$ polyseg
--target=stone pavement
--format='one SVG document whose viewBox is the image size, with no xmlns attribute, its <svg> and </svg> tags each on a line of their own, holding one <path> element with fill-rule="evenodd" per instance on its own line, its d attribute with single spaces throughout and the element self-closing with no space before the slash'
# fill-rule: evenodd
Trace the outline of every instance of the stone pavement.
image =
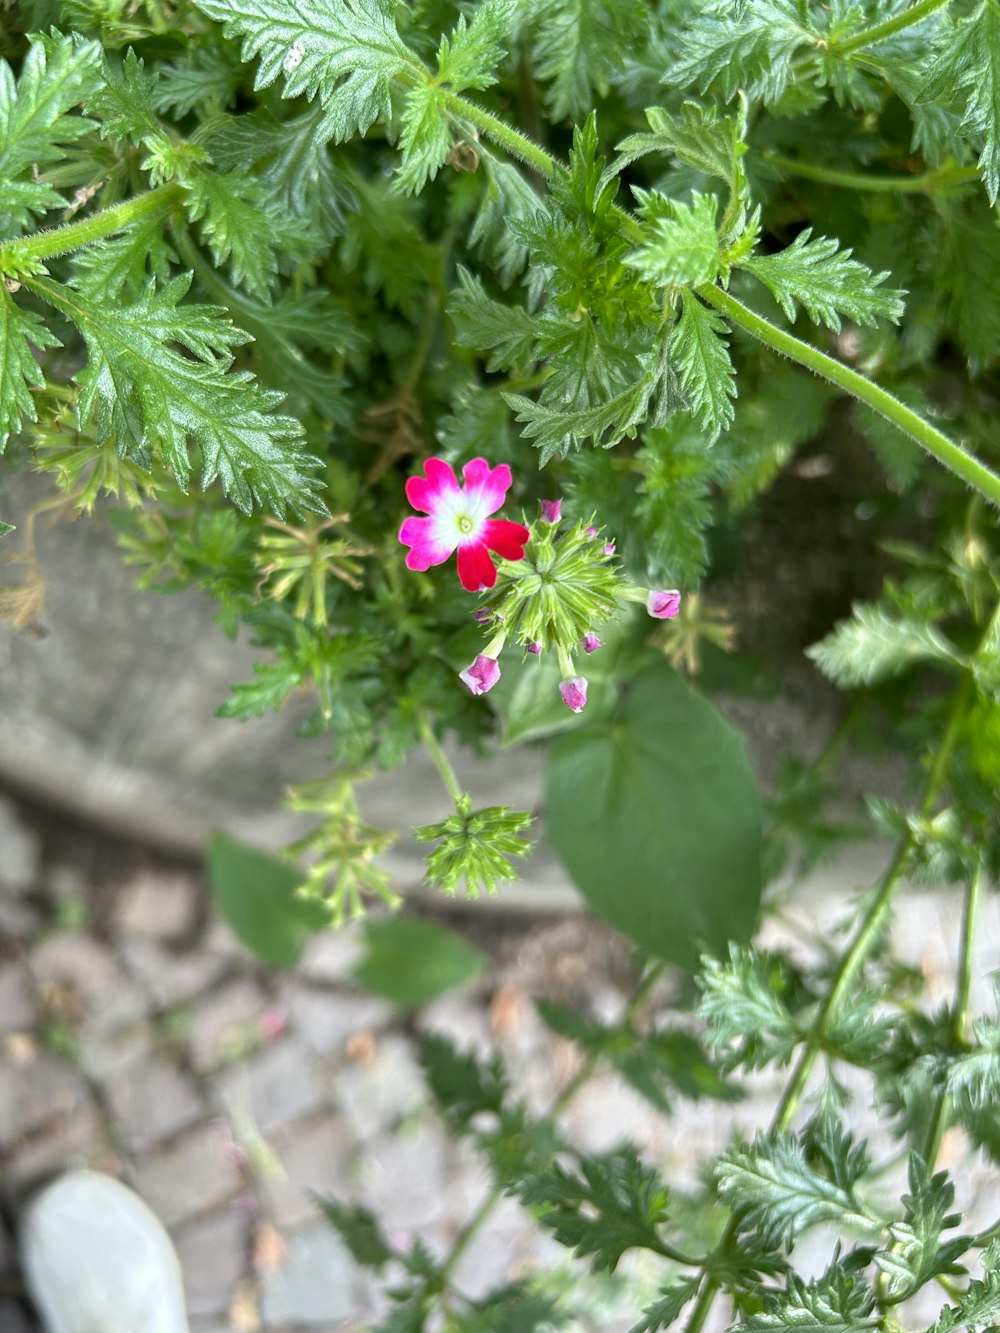
<svg viewBox="0 0 1000 1333">
<path fill-rule="evenodd" d="M 529 998 L 544 993 L 607 1018 L 619 1013 L 633 981 L 627 947 L 582 915 L 528 922 L 469 912 L 462 922 L 495 962 L 487 978 L 404 1019 L 351 982 L 358 940 L 349 932 L 316 937 L 293 974 L 264 968 L 246 953 L 213 915 L 197 872 L 134 849 L 108 848 L 107 840 L 0 798 L 0 1333 L 36 1329 L 19 1282 L 13 1237 L 18 1210 L 35 1187 L 68 1167 L 90 1165 L 115 1174 L 139 1190 L 170 1230 L 183 1266 L 192 1333 L 349 1333 L 371 1327 L 383 1306 L 378 1292 L 319 1214 L 314 1195 L 332 1194 L 373 1207 L 398 1242 L 416 1235 L 443 1254 L 483 1195 L 486 1175 L 466 1149 L 450 1143 L 428 1107 L 414 1048 L 419 1029 L 439 1030 L 466 1048 L 500 1051 L 520 1092 L 533 1106 L 547 1107 L 578 1067 L 575 1049 L 543 1029 Z M 666 1121 L 611 1075 L 603 1072 L 585 1087 L 565 1115 L 566 1129 L 583 1148 L 602 1149 L 628 1135 L 660 1163 L 673 1181 L 693 1182 L 700 1157 L 766 1120 L 781 1073 L 761 1077 L 744 1103 L 684 1105 Z M 517 1207 L 505 1204 L 463 1256 L 454 1277 L 470 1296 L 535 1266 L 564 1262 L 564 1256 Z M 925 894 L 897 925 L 901 954 L 924 967 L 935 1001 L 950 993 L 958 917 L 955 899 Z M 787 909 L 777 930 L 805 950 L 836 915 L 851 885 L 818 882 L 808 899 Z M 963 1170 L 963 1206 L 995 1213 L 1000 1178 L 975 1160 Z M 994 894 L 982 972 L 1000 963 L 1000 916 Z M 635 1310 L 593 1321 L 590 1329 L 614 1333 L 634 1322 Z"/>
</svg>

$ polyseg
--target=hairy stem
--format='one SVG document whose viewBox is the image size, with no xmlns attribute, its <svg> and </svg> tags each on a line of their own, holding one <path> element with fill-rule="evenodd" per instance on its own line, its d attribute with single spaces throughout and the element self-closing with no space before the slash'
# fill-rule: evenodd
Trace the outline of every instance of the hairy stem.
<svg viewBox="0 0 1000 1333">
<path fill-rule="evenodd" d="M 908 832 L 901 839 L 861 923 L 839 965 L 815 1024 L 794 1068 L 771 1123 L 770 1132 L 788 1132 L 826 1035 L 846 993 L 872 948 L 885 921 L 893 894 L 898 884 L 912 848 L 912 834 Z M 972 681 L 967 675 L 955 695 L 944 734 L 933 760 L 919 809 L 922 816 L 930 813 L 937 801 L 964 723 Z M 725 1250 L 735 1237 L 736 1225 L 732 1216 L 704 1271 L 701 1288 L 684 1333 L 701 1333 L 721 1282 L 711 1271 L 712 1260 Z"/>
<path fill-rule="evenodd" d="M 73 223 L 20 237 L 0 245 L 0 272 L 18 271 L 18 266 L 27 262 L 46 259 L 72 251 L 121 231 L 138 219 L 153 214 L 167 215 L 181 197 L 181 186 L 171 183 L 159 187 Z M 8 261 L 13 260 L 13 268 L 8 268 Z"/>
<path fill-rule="evenodd" d="M 944 7 L 950 0 L 920 0 L 911 8 L 884 21 L 842 40 L 829 43 L 828 51 L 842 55 L 864 47 L 874 45 L 919 22 L 936 10 Z"/>
<path fill-rule="evenodd" d="M 420 735 L 441 776 L 443 782 L 457 809 L 464 795 L 455 771 L 437 738 L 427 717 L 422 714 L 418 726 Z"/>
<path fill-rule="evenodd" d="M 704 285 L 697 288 L 698 295 L 728 318 L 762 342 L 842 389 L 883 416 L 943 465 L 951 470 L 995 505 L 1000 506 L 1000 477 L 918 414 L 907 407 L 891 394 L 849 367 L 765 320 L 727 292 L 714 285 Z"/>
<path fill-rule="evenodd" d="M 980 174 L 977 167 L 954 165 L 935 169 L 916 175 L 883 175 L 837 170 L 766 150 L 762 155 L 766 161 L 791 175 L 853 190 L 888 193 L 919 193 L 932 194 L 949 187 L 977 181 Z"/>
<path fill-rule="evenodd" d="M 555 175 L 557 165 L 555 159 L 545 150 L 526 136 L 515 130 L 498 117 L 465 98 L 448 90 L 441 95 L 449 110 L 459 122 L 465 122 L 474 126 L 492 141 L 548 179 Z"/>
</svg>

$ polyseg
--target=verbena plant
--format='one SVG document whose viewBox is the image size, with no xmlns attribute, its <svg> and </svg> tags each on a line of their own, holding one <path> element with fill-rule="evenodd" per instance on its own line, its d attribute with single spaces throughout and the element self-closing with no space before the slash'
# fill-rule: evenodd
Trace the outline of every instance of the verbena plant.
<svg viewBox="0 0 1000 1333">
<path fill-rule="evenodd" d="M 430 1086 L 453 1132 L 476 1140 L 505 1191 L 600 1271 L 641 1249 L 663 1262 L 663 1292 L 634 1326 L 648 1333 L 682 1319 L 698 1333 L 721 1295 L 749 1330 L 898 1328 L 909 1298 L 942 1288 L 936 1331 L 993 1325 L 1000 1313 L 999 1229 L 956 1237 L 955 1187 L 934 1163 L 950 1123 L 997 1155 L 998 1018 L 969 1016 L 977 904 L 996 871 L 1000 753 L 1000 567 L 994 525 L 1000 293 L 1000 3 L 996 0 L 486 0 L 239 0 L 34 0 L 3 12 L 8 61 L 0 73 L 0 423 L 12 458 L 49 474 L 80 511 L 117 496 L 122 546 L 146 585 L 207 589 L 228 628 L 250 627 L 263 658 L 219 712 L 248 721 L 306 689 L 317 703 L 304 731 L 331 739 L 331 777 L 293 790 L 291 808 L 316 818 L 279 883 L 243 850 L 220 843 L 212 864 L 231 914 L 276 962 L 292 960 L 302 932 L 397 898 L 378 860 L 396 831 L 370 828 L 358 808 L 357 784 L 423 743 L 436 761 L 453 811 L 416 834 L 430 845 L 427 878 L 448 893 L 497 891 L 529 848 L 530 813 L 473 806 L 439 741 L 448 732 L 474 745 L 548 738 L 546 832 L 589 903 L 656 961 L 617 1027 L 547 1005 L 545 1021 L 586 1048 L 585 1069 L 546 1119 L 515 1101 L 501 1073 L 433 1041 L 425 1049 Z M 817 669 L 855 698 L 818 763 L 790 761 L 762 813 L 740 738 L 684 679 L 732 643 L 715 595 L 750 518 L 798 453 L 822 438 L 828 452 L 867 443 L 878 468 L 865 499 L 895 570 L 878 600 L 860 604 L 809 651 Z M 859 901 L 841 953 L 808 970 L 749 946 L 766 877 L 805 865 L 840 835 L 824 807 L 833 749 L 862 724 L 886 727 L 923 777 L 913 808 L 873 798 L 870 816 L 896 843 L 883 879 Z M 738 1072 L 787 1065 L 790 1076 L 769 1128 L 705 1166 L 705 1190 L 680 1202 L 631 1148 L 591 1157 L 565 1143 L 556 1113 L 598 1060 L 608 1060 L 663 1111 L 672 1095 L 733 1096 Z M 397 1254 L 364 1210 L 328 1205 L 358 1260 L 394 1277 L 387 1330 L 549 1328 L 573 1318 L 572 1301 L 525 1281 L 470 1303 L 451 1290 L 452 1270 L 490 1201 L 441 1260 L 419 1245 Z M 914 876 L 966 886 L 954 1003 L 928 1013 L 887 951 L 885 931 L 900 884 Z M 379 926 L 363 976 L 409 1003 L 438 984 L 399 965 L 403 945 L 454 978 L 471 966 L 454 944 Z M 883 1169 L 851 1134 L 843 1069 L 867 1073 L 879 1107 L 909 1155 L 907 1191 L 893 1203 Z M 700 970 L 697 1025 L 642 1026 L 648 988 L 665 962 Z M 796 1273 L 794 1240 L 820 1221 L 842 1234 L 821 1277 Z M 40 614 L 39 581 L 4 590 L 1 606 L 21 626 Z"/>
</svg>

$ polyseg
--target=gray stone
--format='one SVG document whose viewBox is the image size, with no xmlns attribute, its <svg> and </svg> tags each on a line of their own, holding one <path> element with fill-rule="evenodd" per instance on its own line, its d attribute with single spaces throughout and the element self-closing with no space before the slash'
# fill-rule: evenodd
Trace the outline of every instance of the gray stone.
<svg viewBox="0 0 1000 1333">
<path fill-rule="evenodd" d="M 35 1025 L 38 1015 L 28 971 L 21 962 L 0 965 L 0 1034 L 28 1030 Z"/>
<path fill-rule="evenodd" d="M 31 954 L 30 964 L 43 998 L 53 1011 L 74 1021 L 87 1020 L 106 1029 L 124 1025 L 144 1015 L 147 1005 L 139 989 L 123 971 L 111 952 L 91 937 L 81 932 L 70 932 L 50 937 Z"/>
<path fill-rule="evenodd" d="M 428 1097 L 422 1073 L 409 1042 L 399 1034 L 388 1034 L 377 1041 L 373 1058 L 345 1065 L 334 1072 L 333 1083 L 336 1101 L 343 1109 L 345 1117 L 358 1139 L 364 1140 L 378 1135 L 427 1103 Z"/>
<path fill-rule="evenodd" d="M 343 1053 L 351 1038 L 361 1033 L 374 1033 L 389 1022 L 393 1015 L 392 1005 L 377 997 L 310 989 L 297 985 L 289 989 L 287 1003 L 295 1027 L 311 1050 L 321 1057 Z"/>
<path fill-rule="evenodd" d="M 494 1042 L 487 1013 L 481 1004 L 471 1003 L 465 993 L 451 992 L 440 997 L 423 1008 L 418 1015 L 418 1027 L 423 1032 L 433 1032 L 447 1038 L 459 1049 L 485 1058 L 494 1052 Z"/>
<path fill-rule="evenodd" d="M 192 875 L 179 871 L 144 867 L 120 888 L 114 914 L 115 926 L 122 934 L 144 936 L 162 941 L 177 941 L 189 934 L 195 924 L 199 885 Z"/>
<path fill-rule="evenodd" d="M 29 1319 L 22 1306 L 12 1301 L 0 1299 L 0 1330 L 4 1333 L 33 1333 L 35 1326 Z"/>
<path fill-rule="evenodd" d="M 48 1119 L 43 1130 L 14 1148 L 7 1159 L 4 1174 L 4 1186 L 18 1197 L 29 1194 L 36 1186 L 69 1169 L 92 1167 L 115 1171 L 118 1165 L 110 1153 L 104 1124 L 96 1107 L 91 1101 L 81 1101 L 60 1110 L 53 1119 Z"/>
<path fill-rule="evenodd" d="M 91 1080 L 102 1082 L 119 1073 L 149 1054 L 154 1042 L 154 1033 L 151 1025 L 144 1020 L 126 1027 L 115 1028 L 109 1031 L 88 1023 L 76 1033 L 76 1049 L 80 1067 Z"/>
<path fill-rule="evenodd" d="M 261 1311 L 267 1327 L 286 1323 L 331 1328 L 335 1321 L 349 1319 L 356 1313 L 363 1296 L 357 1268 L 343 1244 L 331 1227 L 324 1223 L 288 1238 L 285 1263 L 279 1271 L 263 1273 L 261 1283 Z"/>
<path fill-rule="evenodd" d="M 497 1205 L 486 1224 L 474 1237 L 459 1259 L 453 1274 L 455 1287 L 471 1298 L 479 1298 L 489 1290 L 521 1276 L 537 1266 L 542 1253 L 553 1264 L 565 1259 L 567 1251 L 553 1242 L 547 1245 L 528 1215 L 516 1201 L 504 1198 Z"/>
<path fill-rule="evenodd" d="M 444 1218 L 447 1210 L 446 1192 L 449 1164 L 448 1146 L 444 1131 L 438 1120 L 428 1117 L 410 1122 L 394 1131 L 366 1144 L 358 1160 L 359 1173 L 358 1190 L 367 1205 L 374 1210 L 387 1230 L 416 1232 Z"/>
<path fill-rule="evenodd" d="M 117 1071 L 105 1083 L 106 1097 L 128 1147 L 135 1152 L 142 1152 L 192 1124 L 204 1114 L 203 1104 L 196 1088 L 189 1077 L 163 1058 L 155 1057 L 138 1059 Z"/>
<path fill-rule="evenodd" d="M 325 930 L 311 937 L 308 941 L 296 968 L 297 975 L 312 981 L 338 983 L 350 980 L 353 969 L 363 953 L 363 942 L 359 927 L 347 925 L 338 929 Z"/>
<path fill-rule="evenodd" d="M 10 890 L 0 885 L 0 940 L 7 939 L 27 940 L 38 932 L 42 925 L 42 915 L 34 905 L 13 895 Z"/>
<path fill-rule="evenodd" d="M 357 1146 L 343 1122 L 328 1114 L 306 1124 L 297 1124 L 271 1139 L 271 1147 L 281 1169 L 266 1177 L 263 1183 L 270 1216 L 279 1229 L 293 1228 L 317 1215 L 317 1205 L 312 1195 L 343 1197 L 351 1188 L 353 1181 L 352 1160 Z"/>
<path fill-rule="evenodd" d="M 228 1071 L 217 1080 L 216 1091 L 229 1115 L 238 1123 L 243 1116 L 250 1115 L 255 1126 L 264 1136 L 318 1109 L 323 1102 L 323 1093 L 306 1049 L 298 1040 L 289 1038 L 276 1043 L 245 1064 Z"/>
<path fill-rule="evenodd" d="M 231 1142 L 227 1129 L 221 1121 L 213 1120 L 200 1125 L 162 1150 L 142 1156 L 136 1164 L 134 1175 L 136 1187 L 167 1227 L 209 1210 L 233 1198 L 240 1184 L 229 1149 Z"/>
<path fill-rule="evenodd" d="M 156 1009 L 161 1010 L 186 1004 L 212 985 L 225 973 L 230 964 L 226 959 L 215 954 L 200 950 L 177 953 L 150 940 L 136 938 L 122 941 L 120 948 L 128 968 Z"/>
<path fill-rule="evenodd" d="M 37 836 L 21 819 L 14 805 L 4 798 L 0 798 L 0 885 L 17 891 L 31 889 L 37 882 L 40 860 L 40 848 Z M 6 728 L 10 719 L 5 710 L 4 724 Z"/>
<path fill-rule="evenodd" d="M 238 978 L 200 1000 L 193 1015 L 188 1041 L 191 1058 L 196 1067 L 207 1070 L 252 1051 L 261 1044 L 260 1016 L 267 1004 L 259 987 L 245 978 Z"/>
<path fill-rule="evenodd" d="M 83 1108 L 89 1101 L 89 1094 L 79 1075 L 65 1062 L 45 1050 L 33 1048 L 23 1053 L 19 1049 L 12 1055 L 8 1051 L 0 1062 L 0 1145 L 8 1144 L 56 1119 L 84 1113 Z"/>
<path fill-rule="evenodd" d="M 186 1222 L 171 1231 L 181 1265 L 188 1313 L 192 1316 L 220 1316 L 227 1311 L 234 1290 L 246 1266 L 248 1241 L 246 1220 L 233 1210 L 227 1209 L 215 1215 Z"/>
</svg>

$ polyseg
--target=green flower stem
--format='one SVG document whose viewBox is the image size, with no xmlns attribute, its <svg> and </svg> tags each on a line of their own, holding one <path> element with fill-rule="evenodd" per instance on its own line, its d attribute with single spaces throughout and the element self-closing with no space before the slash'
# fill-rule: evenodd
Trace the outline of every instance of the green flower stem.
<svg viewBox="0 0 1000 1333">
<path fill-rule="evenodd" d="M 950 0 L 920 0 L 909 9 L 841 41 L 830 42 L 827 47 L 829 52 L 844 55 L 858 49 L 878 43 L 900 31 L 919 22 L 936 10 L 944 7 Z"/>
<path fill-rule="evenodd" d="M 956 1047 L 968 1046 L 968 1014 L 975 941 L 975 930 L 982 893 L 984 875 L 981 865 L 976 867 L 966 886 L 963 913 L 961 942 L 951 1026 L 952 1041 Z M 945 1128 L 949 1099 L 946 1087 L 938 1092 L 923 1154 L 924 1159 L 933 1170 Z"/>
<path fill-rule="evenodd" d="M 0 272 L 7 271 L 8 256 L 14 260 L 15 266 L 42 260 L 75 250 L 123 230 L 137 219 L 157 214 L 166 215 L 182 197 L 180 185 L 171 183 L 159 187 L 112 207 L 93 214 L 77 222 L 27 235 L 0 245 Z"/>
<path fill-rule="evenodd" d="M 830 1026 L 846 993 L 881 932 L 893 896 L 912 848 L 913 835 L 908 831 L 900 840 L 890 863 L 847 951 L 842 958 L 817 1019 L 789 1079 L 770 1126 L 770 1133 L 784 1133 L 789 1129 Z M 966 712 L 974 686 L 970 675 L 966 675 L 955 695 L 943 738 L 935 754 L 919 809 L 924 817 L 933 810 L 947 775 L 948 767 L 965 723 Z M 713 1260 L 725 1251 L 735 1237 L 737 1227 L 732 1215 L 703 1273 L 702 1285 L 684 1333 L 701 1333 L 720 1285 L 711 1268 Z"/>
<path fill-rule="evenodd" d="M 553 178 L 556 171 L 556 161 L 550 154 L 526 136 L 510 127 L 501 119 L 460 95 L 444 90 L 441 99 L 455 118 L 473 125 L 488 138 L 525 163 L 547 179 Z"/>
<path fill-rule="evenodd" d="M 461 1256 L 504 1196 L 504 1189 L 495 1185 L 458 1234 L 441 1271 L 442 1286 L 445 1290 Z M 565 1110 L 591 1076 L 601 1057 L 593 1049 L 587 1055 L 579 1070 L 559 1095 L 553 1104 L 550 1114 L 556 1117 Z M 664 971 L 666 964 L 657 962 L 649 967 L 630 998 L 624 1016 L 626 1022 L 633 1020 L 643 1002 Z M 701 1267 L 705 1260 L 684 1255 L 666 1243 L 662 1243 L 659 1253 L 684 1265 Z"/>
<path fill-rule="evenodd" d="M 697 287 L 697 294 L 737 325 L 767 345 L 836 385 L 886 418 L 943 465 L 951 470 L 995 505 L 1000 506 L 1000 477 L 931 424 L 872 381 L 814 347 L 765 320 L 715 284 Z"/>
<path fill-rule="evenodd" d="M 876 175 L 860 172 L 840 171 L 768 151 L 761 154 L 766 161 L 791 175 L 853 190 L 888 193 L 919 193 L 932 194 L 949 187 L 979 180 L 979 171 L 977 167 L 953 165 L 925 172 L 918 175 Z"/>
<path fill-rule="evenodd" d="M 421 715 L 418 725 L 419 733 L 442 778 L 444 784 L 457 809 L 464 797 L 463 792 L 454 769 L 437 739 L 426 715 Z"/>
</svg>

